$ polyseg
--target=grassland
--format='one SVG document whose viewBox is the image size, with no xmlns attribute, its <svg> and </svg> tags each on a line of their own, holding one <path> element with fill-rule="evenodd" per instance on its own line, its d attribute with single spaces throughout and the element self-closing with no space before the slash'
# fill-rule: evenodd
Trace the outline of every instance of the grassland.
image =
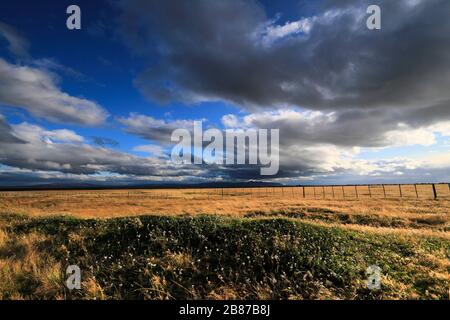
<svg viewBox="0 0 450 320">
<path fill-rule="evenodd" d="M 292 299 L 448 299 L 450 284 L 450 199 L 387 199 L 366 197 L 341 199 L 304 199 L 287 188 L 275 196 L 268 191 L 226 190 L 235 193 L 222 195 L 220 190 L 209 192 L 194 190 L 76 191 L 52 191 L 0 193 L 0 298 L 5 299 Z M 71 264 L 80 265 L 82 272 L 82 289 L 70 291 L 65 287 L 65 267 Z M 367 290 L 365 270 L 372 263 L 382 268 L 382 291 Z"/>
</svg>

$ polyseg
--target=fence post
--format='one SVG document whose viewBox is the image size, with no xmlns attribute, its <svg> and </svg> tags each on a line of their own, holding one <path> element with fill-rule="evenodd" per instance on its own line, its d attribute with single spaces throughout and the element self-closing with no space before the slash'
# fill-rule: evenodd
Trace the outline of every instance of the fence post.
<svg viewBox="0 0 450 320">
<path fill-rule="evenodd" d="M 314 193 L 314 199 L 316 199 L 316 188 L 314 185 L 313 189 Z"/>
<path fill-rule="evenodd" d="M 399 186 L 400 197 L 403 198 L 402 189 L 401 188 L 401 184 L 397 185 Z"/>
<path fill-rule="evenodd" d="M 342 186 L 343 197 L 345 200 L 345 193 L 344 186 Z"/>
<path fill-rule="evenodd" d="M 386 198 L 386 193 L 385 186 L 383 183 L 382 185 L 384 196 L 385 200 Z"/>
<path fill-rule="evenodd" d="M 325 199 L 325 188 L 326 187 L 322 186 L 323 195 L 323 199 Z"/>
<path fill-rule="evenodd" d="M 437 193 L 436 189 L 435 184 L 432 184 L 433 191 L 434 197 L 435 200 L 437 197 Z"/>
<path fill-rule="evenodd" d="M 371 198 L 372 197 L 371 190 L 371 185 L 368 185 L 369 197 Z"/>
<path fill-rule="evenodd" d="M 224 196 L 224 188 L 221 189 L 222 199 Z"/>
<path fill-rule="evenodd" d="M 305 198 L 305 186 L 301 187 L 303 188 L 303 198 Z"/>
<path fill-rule="evenodd" d="M 356 198 L 359 198 L 357 187 L 357 185 L 355 185 L 355 188 Z"/>
<path fill-rule="evenodd" d="M 332 193 L 334 199 L 335 197 L 334 186 L 332 186 Z"/>
<path fill-rule="evenodd" d="M 292 195 L 293 198 L 294 196 L 294 189 L 295 188 L 291 187 Z"/>
<path fill-rule="evenodd" d="M 418 197 L 418 193 L 417 186 L 418 185 L 414 184 L 416 196 L 417 199 Z"/>
</svg>

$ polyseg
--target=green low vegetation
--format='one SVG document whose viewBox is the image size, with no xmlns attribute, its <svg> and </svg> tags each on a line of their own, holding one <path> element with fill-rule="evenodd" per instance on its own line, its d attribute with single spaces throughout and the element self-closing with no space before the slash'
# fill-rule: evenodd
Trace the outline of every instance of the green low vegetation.
<svg viewBox="0 0 450 320">
<path fill-rule="evenodd" d="M 7 299 L 244 299 L 449 299 L 449 272 L 450 242 L 444 238 L 425 236 L 413 237 L 390 234 L 379 234 L 348 230 L 343 227 L 324 226 L 299 219 L 277 218 L 221 218 L 209 216 L 186 217 L 144 216 L 130 218 L 92 219 L 78 219 L 66 217 L 32 218 L 25 216 L 0 214 L 0 298 Z M 82 269 L 82 289 L 69 291 L 65 286 L 65 268 L 75 263 Z M 366 270 L 369 265 L 377 265 L 382 269 L 381 290 L 368 290 Z"/>
</svg>

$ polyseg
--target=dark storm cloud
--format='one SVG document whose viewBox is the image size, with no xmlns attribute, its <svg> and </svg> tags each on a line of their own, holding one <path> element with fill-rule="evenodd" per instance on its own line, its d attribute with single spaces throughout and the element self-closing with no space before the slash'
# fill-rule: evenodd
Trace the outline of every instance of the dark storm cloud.
<svg viewBox="0 0 450 320">
<path fill-rule="evenodd" d="M 308 35 L 290 37 L 267 46 L 262 45 L 260 40 L 269 21 L 262 8 L 256 2 L 235 0 L 221 2 L 202 0 L 189 2 L 171 1 L 149 1 L 125 0 L 124 29 L 130 44 L 143 53 L 154 45 L 154 37 L 160 41 L 159 48 L 161 62 L 143 73 L 136 81 L 137 85 L 145 95 L 161 102 L 176 100 L 217 99 L 228 100 L 243 106 L 270 107 L 287 104 L 315 109 L 364 108 L 403 108 L 412 109 L 430 107 L 450 98 L 450 21 L 448 17 L 450 2 L 445 0 L 415 1 L 376 1 L 382 6 L 382 31 L 371 31 L 366 28 L 366 7 L 374 1 L 329 1 L 324 10 L 311 19 L 311 28 Z"/>
</svg>

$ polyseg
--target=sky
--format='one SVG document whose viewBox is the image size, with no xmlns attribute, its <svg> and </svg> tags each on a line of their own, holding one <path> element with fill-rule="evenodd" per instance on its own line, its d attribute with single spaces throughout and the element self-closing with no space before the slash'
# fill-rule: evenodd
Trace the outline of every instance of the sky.
<svg viewBox="0 0 450 320">
<path fill-rule="evenodd" d="M 446 0 L 312 0 L 260 1 L 228 0 L 158 1 L 154 0 L 88 1 L 31 1 L 17 0 L 0 2 L 0 186 L 21 186 L 52 183 L 84 183 L 118 185 L 153 183 L 184 183 L 266 181 L 287 184 L 324 184 L 450 182 L 450 2 Z M 203 121 L 204 127 L 222 130 L 279 129 L 279 172 L 273 176 L 260 175 L 260 165 L 178 164 L 171 160 L 171 132 L 180 128 L 192 131 L 194 121 Z M 66 8 L 74 3 L 81 8 L 81 30 L 68 30 Z M 369 30 L 366 25 L 368 6 L 373 4 L 381 7 L 381 30 Z"/>
</svg>

